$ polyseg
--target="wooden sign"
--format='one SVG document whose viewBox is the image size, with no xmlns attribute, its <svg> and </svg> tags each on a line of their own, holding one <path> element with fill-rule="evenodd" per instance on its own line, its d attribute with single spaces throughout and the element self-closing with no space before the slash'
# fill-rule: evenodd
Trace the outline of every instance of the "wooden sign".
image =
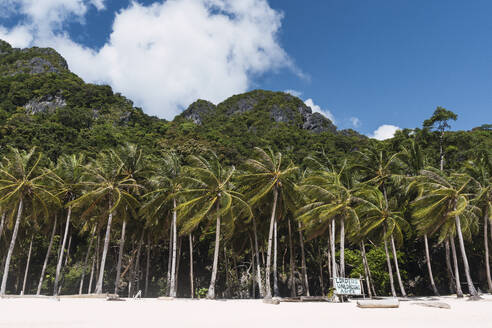
<svg viewBox="0 0 492 328">
<path fill-rule="evenodd" d="M 335 278 L 334 281 L 335 293 L 339 295 L 362 295 L 360 280 L 359 279 L 349 278 Z"/>
</svg>

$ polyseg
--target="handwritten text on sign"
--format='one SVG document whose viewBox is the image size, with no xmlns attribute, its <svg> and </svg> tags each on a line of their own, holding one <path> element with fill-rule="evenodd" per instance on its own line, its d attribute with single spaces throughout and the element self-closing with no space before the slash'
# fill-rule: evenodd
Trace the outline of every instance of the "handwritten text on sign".
<svg viewBox="0 0 492 328">
<path fill-rule="evenodd" d="M 336 291 L 336 294 L 345 295 L 362 295 L 360 281 L 359 279 L 347 278 L 335 278 L 334 282 L 334 286 Z"/>
</svg>

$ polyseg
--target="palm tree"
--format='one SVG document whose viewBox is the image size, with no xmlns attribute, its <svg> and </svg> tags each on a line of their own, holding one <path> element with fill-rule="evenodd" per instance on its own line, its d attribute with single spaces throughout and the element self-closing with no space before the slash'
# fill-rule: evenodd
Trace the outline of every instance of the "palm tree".
<svg viewBox="0 0 492 328">
<path fill-rule="evenodd" d="M 145 160 L 143 157 L 143 152 L 140 146 L 128 143 L 118 148 L 115 152 L 113 149 L 112 154 L 116 160 L 120 162 L 122 166 L 122 171 L 121 173 L 122 177 L 126 177 L 134 179 L 137 184 L 142 184 L 148 172 L 148 168 Z M 118 294 L 120 279 L 122 258 L 124 250 L 126 226 L 127 224 L 127 211 L 122 211 L 122 224 L 118 258 L 117 263 L 114 294 Z M 131 190 L 133 194 L 138 194 L 140 190 L 137 188 Z"/>
<path fill-rule="evenodd" d="M 55 213 L 53 221 L 53 226 L 46 254 L 40 276 L 39 284 L 38 285 L 36 295 L 40 295 L 43 283 L 45 273 L 53 244 L 55 234 L 57 226 L 57 214 Z"/>
<path fill-rule="evenodd" d="M 408 174 L 412 177 L 418 176 L 420 171 L 424 169 L 425 165 L 425 160 L 424 155 L 419 145 L 415 140 L 411 140 L 410 147 L 403 147 L 400 157 L 403 162 L 406 166 Z M 428 243 L 428 238 L 426 232 L 423 235 L 424 240 L 425 252 L 427 267 L 431 286 L 435 295 L 439 297 L 439 293 L 435 284 L 432 269 Z"/>
<path fill-rule="evenodd" d="M 148 181 L 152 190 L 144 196 L 148 200 L 141 210 L 145 214 L 152 218 L 159 216 L 167 217 L 170 212 L 172 212 L 172 217 L 170 239 L 171 249 L 171 268 L 169 276 L 170 282 L 170 288 L 169 292 L 171 297 L 176 297 L 176 267 L 177 245 L 177 209 L 179 194 L 183 190 L 182 181 L 182 168 L 179 157 L 173 152 L 169 152 L 164 154 L 154 167 L 154 174 Z M 192 242 L 190 233 L 190 243 Z"/>
<path fill-rule="evenodd" d="M 267 258 L 266 263 L 266 289 L 265 298 L 272 298 L 270 278 L 272 247 L 273 236 L 276 217 L 276 211 L 278 203 L 279 193 L 286 204 L 293 204 L 293 197 L 296 188 L 294 178 L 298 168 L 291 163 L 285 165 L 282 159 L 282 154 L 279 152 L 275 154 L 270 148 L 268 151 L 255 147 L 256 159 L 249 159 L 244 163 L 249 172 L 240 177 L 240 181 L 246 191 L 251 206 L 257 205 L 259 201 L 273 195 L 268 242 Z"/>
<path fill-rule="evenodd" d="M 478 207 L 481 208 L 483 216 L 483 223 L 485 258 L 485 263 L 488 289 L 489 293 L 492 293 L 492 283 L 489 260 L 488 225 L 490 224 L 492 229 L 492 164 L 487 154 L 488 153 L 481 153 L 475 161 L 468 161 L 465 165 L 465 172 L 473 179 L 475 187 L 475 198 L 474 200 Z"/>
<path fill-rule="evenodd" d="M 59 158 L 57 166 L 54 170 L 50 171 L 50 176 L 55 183 L 58 190 L 57 196 L 59 197 L 63 204 L 67 204 L 67 214 L 62 244 L 59 253 L 55 276 L 54 287 L 54 295 L 57 295 L 58 291 L 58 286 L 63 260 L 65 247 L 69 230 L 72 211 L 72 205 L 68 205 L 72 201 L 80 194 L 80 185 L 84 178 L 85 162 L 85 156 L 81 155 L 65 155 Z"/>
<path fill-rule="evenodd" d="M 356 209 L 362 219 L 360 233 L 364 236 L 372 235 L 383 242 L 385 251 L 392 294 L 395 298 L 396 295 L 392 273 L 392 268 L 388 248 L 388 241 L 390 241 L 393 251 L 394 260 L 397 272 L 399 271 L 395 244 L 394 239 L 400 245 L 403 241 L 403 231 L 408 229 L 409 225 L 405 220 L 401 212 L 392 209 L 395 202 L 394 199 L 388 200 L 380 190 L 376 188 L 368 187 L 359 189 L 357 195 L 360 203 Z M 404 291 L 402 288 L 402 295 Z"/>
<path fill-rule="evenodd" d="M 101 295 L 103 287 L 103 281 L 106 258 L 109 246 L 111 225 L 113 219 L 113 215 L 118 211 L 123 217 L 127 211 L 133 211 L 139 201 L 132 195 L 132 191 L 142 188 L 136 182 L 134 178 L 124 175 L 124 166 L 112 152 L 102 152 L 98 158 L 86 167 L 86 180 L 80 184 L 87 189 L 83 195 L 67 204 L 69 206 L 84 208 L 83 217 L 94 211 L 98 207 L 108 209 L 101 212 L 108 216 L 102 256 L 100 261 L 99 274 L 97 281 L 95 293 Z"/>
<path fill-rule="evenodd" d="M 43 158 L 42 153 L 37 153 L 34 147 L 28 152 L 10 147 L 8 156 L 4 157 L 0 167 L 0 192 L 2 195 L 0 199 L 3 208 L 11 208 L 11 215 L 16 217 L 11 240 L 6 259 L 0 290 L 0 295 L 5 295 L 10 263 L 16 242 L 16 240 L 24 208 L 27 203 L 31 203 L 33 206 L 44 210 L 45 215 L 47 215 L 47 202 L 50 200 L 56 201 L 56 197 L 51 193 L 46 182 L 46 176 L 49 172 L 41 170 L 40 163 Z"/>
<path fill-rule="evenodd" d="M 415 210 L 413 215 L 416 219 L 417 229 L 423 233 L 432 234 L 439 231 L 439 241 L 441 242 L 450 236 L 457 234 L 464 266 L 465 273 L 470 294 L 474 296 L 478 295 L 471 278 L 469 265 L 463 238 L 462 221 L 468 226 L 470 222 L 477 218 L 477 208 L 471 205 L 469 201 L 469 195 L 465 192 L 469 186 L 472 179 L 468 176 L 463 174 L 453 173 L 448 176 L 442 172 L 432 168 L 421 171 L 420 185 L 424 190 L 423 196 L 417 199 L 414 203 Z M 456 276 L 458 286 L 459 280 Z"/>
<path fill-rule="evenodd" d="M 234 217 L 233 211 L 239 215 L 246 213 L 250 214 L 251 211 L 248 205 L 242 198 L 242 194 L 233 190 L 233 186 L 231 180 L 235 172 L 235 167 L 223 167 L 216 155 L 212 152 L 210 161 L 201 156 L 192 156 L 190 159 L 192 165 L 186 168 L 184 179 L 187 183 L 187 188 L 179 193 L 188 199 L 176 207 L 178 214 L 178 223 L 181 227 L 181 234 L 188 234 L 192 231 L 205 219 L 216 218 L 215 245 L 211 281 L 206 297 L 211 299 L 215 298 L 215 286 L 217 274 L 220 238 L 221 221 L 221 217 L 228 215 Z"/>
<path fill-rule="evenodd" d="M 302 222 L 304 227 L 312 237 L 322 235 L 331 226 L 333 235 L 335 230 L 334 225 L 335 221 L 340 221 L 340 273 L 341 277 L 345 277 L 345 263 L 344 256 L 345 234 L 345 225 L 347 224 L 350 229 L 358 229 L 359 221 L 355 208 L 357 199 L 353 195 L 353 191 L 344 180 L 344 175 L 346 167 L 346 162 L 338 171 L 334 169 L 328 171 L 324 170 L 316 171 L 303 180 L 300 190 L 305 195 L 308 200 L 308 204 L 301 208 L 298 212 L 299 216 L 298 219 Z M 332 234 L 330 242 L 332 250 L 334 249 L 334 238 Z M 336 276 L 336 270 L 333 270 L 334 279 Z M 333 260 L 336 255 L 332 251 Z"/>
<path fill-rule="evenodd" d="M 391 153 L 383 149 L 379 149 L 377 145 L 373 144 L 363 152 L 359 152 L 361 157 L 359 163 L 352 168 L 358 168 L 364 175 L 365 173 L 367 180 L 364 182 L 375 186 L 383 193 L 386 211 L 389 211 L 388 191 L 392 184 L 396 184 L 401 183 L 401 175 L 397 174 L 401 167 L 401 162 L 399 159 L 399 153 Z M 397 259 L 394 238 L 391 234 L 389 238 L 392 248 L 398 282 L 403 297 L 406 297 L 406 293 L 400 273 Z"/>
</svg>

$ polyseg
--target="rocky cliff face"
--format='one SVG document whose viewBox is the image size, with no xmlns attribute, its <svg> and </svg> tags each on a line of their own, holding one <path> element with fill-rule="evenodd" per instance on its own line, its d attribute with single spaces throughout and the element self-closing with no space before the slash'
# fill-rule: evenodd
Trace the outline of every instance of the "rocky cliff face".
<svg viewBox="0 0 492 328">
<path fill-rule="evenodd" d="M 196 124 L 202 124 L 204 119 L 214 112 L 216 107 L 213 103 L 203 100 L 198 100 L 193 103 L 181 114 L 183 117 L 192 121 Z"/>
<path fill-rule="evenodd" d="M 321 114 L 317 113 L 313 113 L 311 108 L 305 104 L 302 100 L 289 94 L 281 92 L 274 92 L 259 90 L 255 90 L 244 94 L 236 95 L 224 101 L 216 106 L 209 102 L 201 100 L 193 103 L 190 107 L 181 114 L 181 117 L 188 119 L 197 124 L 203 124 L 206 120 L 214 115 L 218 115 L 223 114 L 227 116 L 242 115 L 255 111 L 263 111 L 268 113 L 272 122 L 289 124 L 305 130 L 311 131 L 315 133 L 328 132 L 336 132 L 336 128 L 330 120 Z"/>
<path fill-rule="evenodd" d="M 38 99 L 33 99 L 28 102 L 24 107 L 29 114 L 34 114 L 42 112 L 54 112 L 58 108 L 64 107 L 67 105 L 65 100 L 60 96 L 48 96 Z"/>
<path fill-rule="evenodd" d="M 0 40 L 0 73 L 10 76 L 14 76 L 20 74 L 30 74 L 57 73 L 68 70 L 68 65 L 64 58 L 53 49 L 49 48 L 37 48 L 37 47 L 22 49 L 14 48 L 4 41 Z"/>
</svg>

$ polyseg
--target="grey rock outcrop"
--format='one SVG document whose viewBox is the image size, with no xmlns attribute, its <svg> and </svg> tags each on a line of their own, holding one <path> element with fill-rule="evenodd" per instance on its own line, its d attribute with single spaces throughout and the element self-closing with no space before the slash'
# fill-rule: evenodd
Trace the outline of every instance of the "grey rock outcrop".
<svg viewBox="0 0 492 328">
<path fill-rule="evenodd" d="M 188 107 L 181 115 L 183 117 L 192 121 L 196 124 L 201 125 L 206 116 L 210 115 L 215 111 L 216 107 L 213 103 L 203 100 L 197 100 Z"/>
<path fill-rule="evenodd" d="M 58 96 L 47 96 L 40 99 L 33 99 L 28 102 L 24 107 L 29 114 L 34 114 L 44 112 L 53 112 L 58 108 L 66 106 L 66 101 L 62 97 Z"/>
<path fill-rule="evenodd" d="M 259 90 L 255 90 L 244 94 L 233 96 L 216 106 L 208 101 L 199 100 L 190 105 L 181 115 L 183 117 L 192 121 L 197 124 L 203 124 L 204 118 L 211 115 L 216 111 L 227 116 L 237 115 L 241 115 L 254 110 L 267 112 L 273 122 L 280 123 L 291 124 L 302 129 L 311 131 L 315 133 L 328 132 L 336 133 L 337 127 L 326 117 L 319 113 L 313 113 L 312 109 L 308 106 L 300 99 L 289 94 L 280 92 L 274 92 Z M 254 126 L 249 129 L 255 129 Z"/>
<path fill-rule="evenodd" d="M 286 110 L 282 108 L 277 105 L 273 105 L 270 109 L 270 115 L 272 119 L 276 122 L 289 123 L 293 121 L 294 121 L 294 114 L 292 111 Z"/>
</svg>

